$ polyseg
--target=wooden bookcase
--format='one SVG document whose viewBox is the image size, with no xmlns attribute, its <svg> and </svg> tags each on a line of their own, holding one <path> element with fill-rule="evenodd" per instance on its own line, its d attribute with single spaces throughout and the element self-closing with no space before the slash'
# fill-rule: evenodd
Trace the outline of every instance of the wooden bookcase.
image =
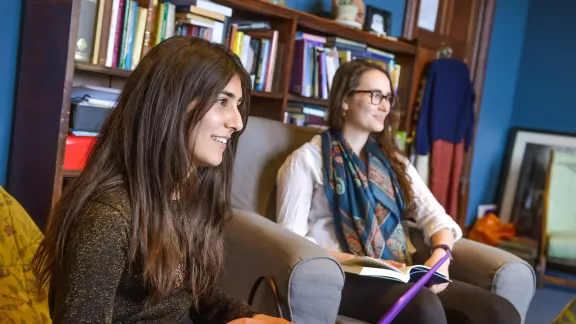
<svg viewBox="0 0 576 324">
<path fill-rule="evenodd" d="M 8 180 L 9 191 L 24 207 L 42 228 L 49 211 L 60 196 L 64 178 L 77 176 L 78 172 L 63 170 L 65 142 L 68 131 L 71 89 L 76 84 L 88 84 L 121 88 L 130 71 L 121 69 L 75 62 L 74 56 L 79 14 L 80 0 L 47 0 L 43 1 L 25 0 L 15 110 Z M 409 132 L 413 107 L 422 68 L 418 61 L 419 47 L 414 44 L 386 39 L 338 24 L 333 21 L 302 12 L 255 0 L 214 0 L 218 3 L 232 8 L 235 16 L 247 19 L 270 21 L 272 28 L 279 31 L 279 44 L 274 84 L 271 92 L 253 91 L 251 95 L 251 115 L 282 121 L 288 101 L 326 106 L 327 100 L 303 97 L 288 93 L 294 50 L 294 38 L 297 30 L 320 35 L 343 37 L 395 54 L 397 62 L 402 65 L 399 92 L 402 114 L 400 129 Z M 187 0 L 177 0 L 172 3 L 184 4 Z"/>
</svg>

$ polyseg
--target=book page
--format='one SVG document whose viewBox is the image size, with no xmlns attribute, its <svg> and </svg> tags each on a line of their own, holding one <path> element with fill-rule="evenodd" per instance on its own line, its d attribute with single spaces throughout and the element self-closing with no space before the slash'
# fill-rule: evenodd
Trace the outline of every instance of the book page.
<svg viewBox="0 0 576 324">
<path fill-rule="evenodd" d="M 369 257 L 365 256 L 357 256 L 357 257 L 341 262 L 341 265 L 361 267 L 366 267 L 375 268 L 386 269 L 401 273 L 407 274 L 407 272 L 402 272 L 397 268 L 387 263 L 382 260 Z"/>
<path fill-rule="evenodd" d="M 394 270 L 379 268 L 368 267 L 356 266 L 342 265 L 342 269 L 346 272 L 355 274 L 363 276 L 367 276 L 390 279 L 401 282 L 406 283 L 411 279 L 404 274 L 396 270 Z"/>
<path fill-rule="evenodd" d="M 415 282 L 428 272 L 430 269 L 429 267 L 422 265 L 414 265 L 416 266 L 411 266 L 400 269 L 400 271 L 408 277 L 410 282 Z M 430 279 L 427 286 L 441 283 L 452 282 L 446 275 L 442 273 L 437 271 Z"/>
</svg>

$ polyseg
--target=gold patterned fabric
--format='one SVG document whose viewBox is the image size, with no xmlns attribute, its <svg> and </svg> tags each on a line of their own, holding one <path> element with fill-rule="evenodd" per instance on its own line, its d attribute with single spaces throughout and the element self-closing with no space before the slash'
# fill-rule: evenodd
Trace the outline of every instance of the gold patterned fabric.
<svg viewBox="0 0 576 324">
<path fill-rule="evenodd" d="M 42 296 L 37 293 L 36 279 L 31 270 L 31 260 L 43 238 L 42 233 L 20 204 L 0 186 L 0 323 L 51 323 L 48 313 L 48 304 L 46 296 Z"/>
<path fill-rule="evenodd" d="M 576 323 L 576 298 L 575 298 L 570 301 L 570 302 L 563 310 L 560 314 L 554 321 L 552 324 L 572 324 Z"/>
</svg>

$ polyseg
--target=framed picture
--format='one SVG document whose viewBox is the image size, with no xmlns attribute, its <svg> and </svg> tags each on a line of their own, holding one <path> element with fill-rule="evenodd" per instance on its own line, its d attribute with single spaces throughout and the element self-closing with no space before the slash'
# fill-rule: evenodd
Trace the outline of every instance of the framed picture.
<svg viewBox="0 0 576 324">
<path fill-rule="evenodd" d="M 499 215 L 503 223 L 514 222 L 518 236 L 525 236 L 539 239 L 541 232 L 541 225 L 544 209 L 544 193 L 548 169 L 552 150 L 576 153 L 576 134 L 556 133 L 523 129 L 512 129 L 502 176 L 499 206 Z"/>
<path fill-rule="evenodd" d="M 390 36 L 391 32 L 391 12 L 381 9 L 375 7 L 367 4 L 366 8 L 364 26 L 364 30 L 378 35 L 383 35 Z"/>
</svg>

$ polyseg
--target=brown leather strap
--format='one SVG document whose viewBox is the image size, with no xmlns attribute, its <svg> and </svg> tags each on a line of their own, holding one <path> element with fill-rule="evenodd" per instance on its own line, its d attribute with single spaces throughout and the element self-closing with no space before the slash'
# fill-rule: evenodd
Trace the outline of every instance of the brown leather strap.
<svg viewBox="0 0 576 324">
<path fill-rule="evenodd" d="M 255 282 L 250 292 L 250 294 L 248 299 L 248 303 L 251 307 L 252 306 L 255 295 L 262 281 L 266 280 L 268 283 L 272 291 L 274 297 L 274 301 L 276 305 L 278 316 L 279 317 L 284 319 L 283 313 L 279 303 L 276 286 L 272 278 L 270 277 L 260 276 Z"/>
</svg>

